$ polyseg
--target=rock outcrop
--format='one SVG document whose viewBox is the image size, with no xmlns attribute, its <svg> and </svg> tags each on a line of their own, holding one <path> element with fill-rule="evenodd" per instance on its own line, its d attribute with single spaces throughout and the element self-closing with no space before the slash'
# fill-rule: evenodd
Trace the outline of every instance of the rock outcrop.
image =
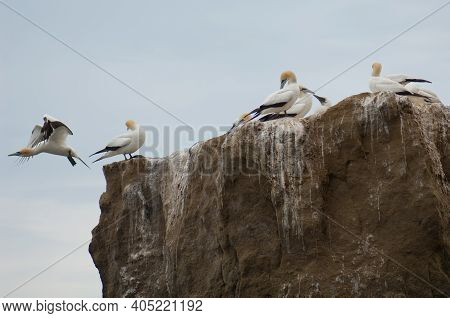
<svg viewBox="0 0 450 318">
<path fill-rule="evenodd" d="M 363 93 L 346 99 L 322 114 L 304 119 L 285 119 L 264 123 L 249 123 L 224 136 L 217 137 L 198 145 L 190 152 L 182 151 L 161 159 L 136 159 L 114 163 L 104 167 L 107 187 L 100 200 L 101 215 L 89 249 L 101 277 L 104 297 L 442 297 L 450 295 L 449 272 L 450 233 L 449 228 L 450 200 L 449 196 L 450 152 L 449 109 L 439 104 L 428 104 L 417 98 L 400 97 L 386 93 L 371 94 Z"/>
</svg>

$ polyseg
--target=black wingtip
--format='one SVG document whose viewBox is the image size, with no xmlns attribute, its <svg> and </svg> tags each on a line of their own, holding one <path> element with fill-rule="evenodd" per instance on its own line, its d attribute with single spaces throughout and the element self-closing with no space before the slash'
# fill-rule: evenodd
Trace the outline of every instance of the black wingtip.
<svg viewBox="0 0 450 318">
<path fill-rule="evenodd" d="M 431 83 L 433 82 L 423 79 L 407 79 L 406 82 L 412 82 L 427 83 Z"/>
</svg>

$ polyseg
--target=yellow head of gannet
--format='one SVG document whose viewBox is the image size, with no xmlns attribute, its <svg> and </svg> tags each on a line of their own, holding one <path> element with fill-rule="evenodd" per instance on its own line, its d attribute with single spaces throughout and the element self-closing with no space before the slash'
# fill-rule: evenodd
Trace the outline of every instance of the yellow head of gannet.
<svg viewBox="0 0 450 318">
<path fill-rule="evenodd" d="M 282 72 L 280 76 L 281 86 L 280 84 L 280 89 L 282 89 L 285 85 L 287 83 L 291 84 L 292 83 L 296 83 L 297 81 L 296 75 L 291 71 L 289 70 Z"/>
<path fill-rule="evenodd" d="M 133 120 L 127 120 L 125 124 L 127 128 L 127 130 L 135 130 L 137 126 L 136 122 Z"/>
<path fill-rule="evenodd" d="M 372 65 L 372 76 L 379 76 L 381 72 L 382 68 L 382 67 L 381 63 L 375 62 Z"/>
<path fill-rule="evenodd" d="M 28 147 L 24 147 L 26 148 L 23 148 L 17 152 L 9 155 L 7 156 L 14 156 L 25 157 L 29 157 L 33 155 L 33 149 Z"/>
<path fill-rule="evenodd" d="M 250 113 L 246 112 L 242 114 L 239 118 L 239 122 L 246 122 L 252 119 L 252 117 Z"/>
</svg>

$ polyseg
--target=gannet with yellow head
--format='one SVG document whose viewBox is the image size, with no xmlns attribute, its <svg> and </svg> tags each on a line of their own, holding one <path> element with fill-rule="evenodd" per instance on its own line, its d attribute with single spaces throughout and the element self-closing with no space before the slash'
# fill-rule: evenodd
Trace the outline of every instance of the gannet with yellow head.
<svg viewBox="0 0 450 318">
<path fill-rule="evenodd" d="M 399 83 L 399 82 L 387 77 L 383 77 L 380 75 L 382 67 L 380 63 L 376 62 L 372 64 L 372 72 L 371 76 L 369 80 L 369 87 L 371 91 L 375 93 L 378 92 L 391 92 L 395 93 L 399 95 L 413 96 L 422 97 L 427 97 L 422 95 L 413 93 L 406 87 Z M 399 76 L 398 74 L 393 76 Z"/>
<path fill-rule="evenodd" d="M 281 73 L 280 78 L 280 90 L 277 91 L 269 95 L 264 101 L 261 106 L 257 108 L 249 113 L 254 117 L 261 115 L 271 113 L 279 113 L 284 112 L 290 108 L 295 102 L 300 95 L 300 91 L 299 87 L 297 83 L 297 78 L 293 71 L 288 70 Z"/>
<path fill-rule="evenodd" d="M 101 153 L 107 153 L 95 160 L 94 162 L 121 154 L 127 159 L 126 154 L 130 156 L 129 160 L 133 157 L 132 154 L 141 148 L 145 142 L 145 130 L 138 124 L 133 120 L 127 120 L 125 124 L 127 128 L 128 132 L 125 133 L 114 138 L 102 149 L 92 154 L 90 157 Z"/>
<path fill-rule="evenodd" d="M 66 144 L 66 137 L 73 134 L 71 130 L 64 124 L 51 128 L 51 132 L 47 140 L 42 139 L 45 133 L 42 126 L 36 125 L 33 130 L 28 145 L 17 152 L 11 154 L 8 156 L 16 156 L 27 159 L 42 153 L 46 153 L 61 156 L 67 157 L 72 166 L 76 166 L 75 158 L 81 161 L 84 165 L 88 166 L 77 154 L 74 149 Z"/>
<path fill-rule="evenodd" d="M 394 74 L 390 75 L 384 75 L 383 77 L 391 80 L 400 84 L 405 85 L 408 83 L 413 82 L 420 82 L 431 83 L 430 81 L 423 79 L 417 78 L 413 76 L 410 76 L 402 74 Z M 382 64 L 378 62 L 374 62 L 372 65 L 372 76 L 376 77 L 380 76 L 382 68 Z"/>
</svg>

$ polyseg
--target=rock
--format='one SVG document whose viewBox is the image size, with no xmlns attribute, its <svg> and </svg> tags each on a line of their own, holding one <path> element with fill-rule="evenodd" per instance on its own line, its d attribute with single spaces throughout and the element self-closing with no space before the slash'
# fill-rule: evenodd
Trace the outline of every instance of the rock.
<svg viewBox="0 0 450 318">
<path fill-rule="evenodd" d="M 100 200 L 101 214 L 99 224 L 95 227 L 89 251 L 100 274 L 104 297 L 441 297 L 449 295 L 449 223 L 450 205 L 449 192 L 450 156 L 449 109 L 439 104 L 426 104 L 419 98 L 398 97 L 388 93 L 363 93 L 343 100 L 323 114 L 303 119 L 285 119 L 264 123 L 249 123 L 224 136 L 211 139 L 193 148 L 192 153 L 181 151 L 162 159 L 136 159 L 114 163 L 104 167 L 107 187 Z"/>
</svg>

